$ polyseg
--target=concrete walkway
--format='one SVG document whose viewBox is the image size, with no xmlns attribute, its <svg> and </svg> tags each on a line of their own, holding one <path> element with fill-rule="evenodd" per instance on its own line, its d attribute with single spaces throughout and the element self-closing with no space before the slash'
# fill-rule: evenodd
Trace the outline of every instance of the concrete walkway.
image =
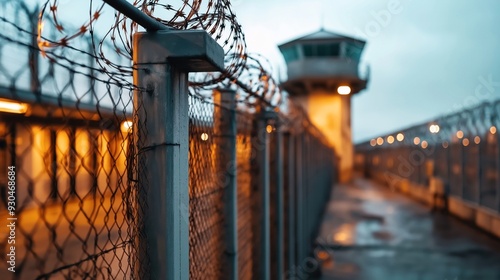
<svg viewBox="0 0 500 280">
<path fill-rule="evenodd" d="M 442 213 L 434 213 L 428 208 L 398 193 L 392 192 L 387 188 L 363 179 L 355 179 L 352 184 L 337 186 L 328 207 L 317 243 L 316 253 L 321 264 L 322 276 L 317 279 L 354 280 L 411 280 L 415 279 L 458 280 L 472 279 L 477 280 L 500 280 L 500 240 L 493 237 L 455 218 Z"/>
</svg>

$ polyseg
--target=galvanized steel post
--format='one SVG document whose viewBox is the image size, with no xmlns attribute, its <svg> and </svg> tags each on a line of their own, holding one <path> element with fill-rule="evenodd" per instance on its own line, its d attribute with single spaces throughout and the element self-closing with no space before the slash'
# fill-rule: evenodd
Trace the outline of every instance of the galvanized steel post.
<svg viewBox="0 0 500 280">
<path fill-rule="evenodd" d="M 460 169 L 461 173 L 460 190 L 460 198 L 464 200 L 466 185 L 466 175 L 465 171 L 467 166 L 466 163 L 466 147 L 462 144 L 460 140 L 458 144 L 460 148 Z"/>
<path fill-rule="evenodd" d="M 296 183 L 295 178 L 296 174 L 295 165 L 295 136 L 290 133 L 287 135 L 288 161 L 288 168 L 287 172 L 288 182 L 287 186 L 288 190 L 288 229 L 287 227 L 288 235 L 288 270 L 290 271 L 295 268 L 296 263 L 295 261 L 296 253 L 295 254 L 296 243 L 295 245 L 296 240 L 295 236 L 296 232 L 295 221 L 296 223 L 296 205 L 295 201 L 296 197 L 295 192 L 295 187 Z"/>
<path fill-rule="evenodd" d="M 296 150 L 296 182 L 295 186 L 296 204 L 296 229 L 296 239 L 297 249 L 296 258 L 295 262 L 297 266 L 301 264 L 303 260 L 304 256 L 303 251 L 304 244 L 303 231 L 303 206 L 304 208 L 303 201 L 303 164 L 303 135 L 300 134 L 296 136 L 295 148 Z"/>
<path fill-rule="evenodd" d="M 258 180 L 261 190 L 261 204 L 260 223 L 261 227 L 260 238 L 261 236 L 260 245 L 260 270 L 258 273 L 260 279 L 265 280 L 269 280 L 271 275 L 270 268 L 270 257 L 271 253 L 270 246 L 270 172 L 270 160 L 269 137 L 266 130 L 267 128 L 269 116 L 269 112 L 263 111 L 258 119 L 257 128 L 258 137 L 260 142 L 260 149 L 257 153 L 259 167 Z"/>
<path fill-rule="evenodd" d="M 276 141 L 276 172 L 277 170 L 276 179 L 276 191 L 277 199 L 276 203 L 277 211 L 277 243 L 277 279 L 283 279 L 284 271 L 284 231 L 284 189 L 284 181 L 283 144 L 283 134 L 280 123 L 278 118 L 275 118 L 276 134 L 275 133 Z"/>
<path fill-rule="evenodd" d="M 136 148 L 136 157 L 135 161 L 138 171 L 135 175 L 139 193 L 144 225 L 144 233 L 140 233 L 137 241 L 141 256 L 149 258 L 149 265 L 145 260 L 138 269 L 139 278 L 146 272 L 151 279 L 189 279 L 189 240 L 188 155 L 188 72 L 215 71 L 223 68 L 224 51 L 205 31 L 161 31 L 154 33 L 135 33 L 134 38 L 134 84 L 139 88 L 134 93 L 134 144 Z"/>
<path fill-rule="evenodd" d="M 236 168 L 236 138 L 237 134 L 236 111 L 236 91 L 228 89 L 219 89 L 214 91 L 214 100 L 215 104 L 214 111 L 214 121 L 215 135 L 218 148 L 217 159 L 218 157 L 218 170 L 221 174 L 220 178 L 224 188 L 223 194 L 224 208 L 225 254 L 225 259 L 226 268 L 225 274 L 229 279 L 238 280 L 238 224 L 237 220 L 238 216 L 237 193 Z"/>
<path fill-rule="evenodd" d="M 500 165 L 500 148 L 497 148 L 496 159 L 497 166 L 496 186 L 496 208 L 499 213 L 500 211 Z M 497 131 L 496 134 L 497 135 L 496 139 L 497 143 L 497 147 L 500 147 L 500 131 Z M 496 127 L 500 129 L 500 126 L 498 126 Z"/>
<path fill-rule="evenodd" d="M 482 201 L 482 186 L 484 181 L 483 178 L 483 151 L 485 148 L 486 139 L 482 140 L 484 141 L 480 141 L 477 146 L 478 151 L 477 160 L 477 171 L 476 178 L 477 180 L 476 185 L 476 189 L 475 198 L 478 205 L 481 205 Z"/>
</svg>

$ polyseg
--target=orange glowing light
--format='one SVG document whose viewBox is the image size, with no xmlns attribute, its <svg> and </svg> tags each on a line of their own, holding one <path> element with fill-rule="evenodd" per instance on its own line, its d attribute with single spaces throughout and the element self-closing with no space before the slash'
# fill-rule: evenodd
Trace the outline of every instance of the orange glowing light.
<svg viewBox="0 0 500 280">
<path fill-rule="evenodd" d="M 385 140 L 381 137 L 377 138 L 377 144 L 379 145 L 383 145 L 384 141 Z"/>
<path fill-rule="evenodd" d="M 272 133 L 274 129 L 272 125 L 267 125 L 266 128 L 267 133 L 270 133 L 268 134 Z"/>
<path fill-rule="evenodd" d="M 394 143 L 395 139 L 392 135 L 387 137 L 387 142 L 390 144 Z"/>
<path fill-rule="evenodd" d="M 333 241 L 337 243 L 344 244 L 348 244 L 352 242 L 355 236 L 355 232 L 356 228 L 353 224 L 351 224 L 345 223 L 347 224 L 343 224 L 334 232 L 333 237 Z"/>
<path fill-rule="evenodd" d="M 376 139 L 372 139 L 370 142 L 370 145 L 373 147 L 377 145 L 377 143 Z"/>
<path fill-rule="evenodd" d="M 422 141 L 421 146 L 424 150 L 425 149 L 428 147 L 428 142 L 426 141 Z"/>
<path fill-rule="evenodd" d="M 463 131 L 459 130 L 460 131 L 457 131 L 456 135 L 458 139 L 462 139 L 464 136 L 464 135 Z"/>
<path fill-rule="evenodd" d="M 131 121 L 124 121 L 121 123 L 120 130 L 124 133 L 131 133 L 132 131 L 133 126 L 133 122 Z"/>
<path fill-rule="evenodd" d="M 476 144 L 480 144 L 481 140 L 482 139 L 478 136 L 477 135 L 474 139 L 474 143 Z"/>
<path fill-rule="evenodd" d="M 414 142 L 415 145 L 419 145 L 421 141 L 422 140 L 418 137 L 415 137 L 413 142 Z"/>
<path fill-rule="evenodd" d="M 468 145 L 469 147 L 470 142 L 466 137 L 465 140 L 464 138 L 462 142 L 463 146 L 467 147 Z"/>
<path fill-rule="evenodd" d="M 318 259 L 323 260 L 323 261 L 329 258 L 329 254 L 327 252 L 323 251 L 319 251 L 317 255 Z"/>
<path fill-rule="evenodd" d="M 202 141 L 206 141 L 210 138 L 209 137 L 207 133 L 202 133 L 201 135 L 201 139 Z"/>
<path fill-rule="evenodd" d="M 337 90 L 337 92 L 341 95 L 349 95 L 351 92 L 351 88 L 348 86 L 339 86 Z"/>
<path fill-rule="evenodd" d="M 397 140 L 400 142 L 404 140 L 404 134 L 403 133 L 399 133 L 397 136 Z"/>
<path fill-rule="evenodd" d="M 496 134 L 497 130 L 498 129 L 494 126 L 491 126 L 490 129 L 490 133 L 492 134 Z"/>
<path fill-rule="evenodd" d="M 28 105 L 24 103 L 20 103 L 15 101 L 0 99 L 0 112 L 12 113 L 17 114 L 25 114 L 28 109 Z"/>
</svg>

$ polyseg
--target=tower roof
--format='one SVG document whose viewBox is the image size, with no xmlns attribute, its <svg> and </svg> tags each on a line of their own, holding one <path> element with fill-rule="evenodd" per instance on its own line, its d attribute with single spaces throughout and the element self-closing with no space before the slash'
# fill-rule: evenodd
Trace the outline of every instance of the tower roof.
<svg viewBox="0 0 500 280">
<path fill-rule="evenodd" d="M 352 41 L 360 43 L 364 45 L 365 41 L 333 32 L 321 28 L 320 30 L 315 32 L 295 39 L 280 45 L 279 48 L 284 47 L 295 44 L 305 42 L 309 43 L 329 41 Z"/>
</svg>

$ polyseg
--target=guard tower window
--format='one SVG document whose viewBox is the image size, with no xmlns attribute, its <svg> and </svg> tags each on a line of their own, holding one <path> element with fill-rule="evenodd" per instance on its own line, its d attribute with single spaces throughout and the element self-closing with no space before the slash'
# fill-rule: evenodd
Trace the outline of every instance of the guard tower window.
<svg viewBox="0 0 500 280">
<path fill-rule="evenodd" d="M 289 63 L 293 61 L 298 60 L 299 58 L 298 50 L 296 46 L 290 46 L 292 47 L 287 47 L 282 49 L 282 52 L 286 62 Z"/>
<path fill-rule="evenodd" d="M 347 43 L 346 46 L 346 57 L 356 61 L 359 61 L 361 56 L 362 50 L 363 49 L 359 46 L 351 43 Z"/>
<path fill-rule="evenodd" d="M 340 45 L 338 44 L 322 44 L 318 45 L 305 45 L 303 46 L 304 50 L 304 53 L 305 57 L 338 57 L 340 54 Z"/>
</svg>

